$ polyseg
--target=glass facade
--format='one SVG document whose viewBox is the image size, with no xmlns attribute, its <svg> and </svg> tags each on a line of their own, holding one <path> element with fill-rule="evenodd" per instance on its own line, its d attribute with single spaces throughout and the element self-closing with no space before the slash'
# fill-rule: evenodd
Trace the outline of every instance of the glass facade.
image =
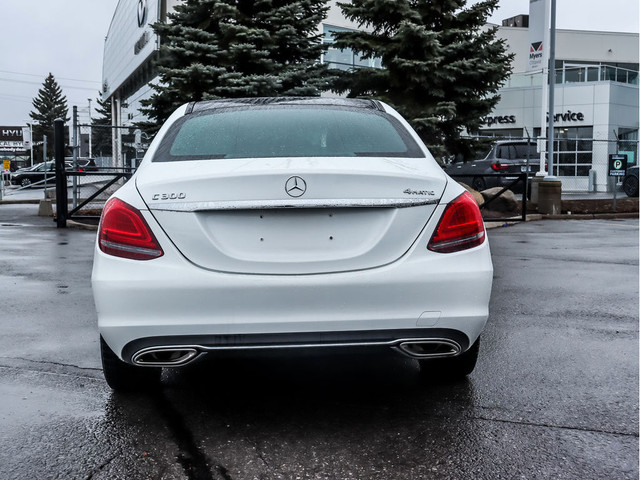
<svg viewBox="0 0 640 480">
<path fill-rule="evenodd" d="M 580 176 L 587 177 L 592 166 L 593 162 L 593 127 L 559 127 L 554 129 L 555 131 L 553 174 L 557 176 Z M 540 129 L 536 128 L 534 131 L 535 136 L 540 136 Z"/>
<path fill-rule="evenodd" d="M 574 62 L 567 60 L 557 60 L 555 64 L 556 66 L 556 84 L 589 82 L 602 81 L 610 81 L 638 85 L 638 76 L 639 64 L 623 63 L 614 63 L 610 64 L 601 62 Z"/>
<path fill-rule="evenodd" d="M 638 141 L 639 137 L 638 134 L 639 130 L 636 128 L 620 128 L 618 132 L 617 151 L 620 153 L 626 154 L 628 158 L 628 165 L 634 165 L 638 164 Z"/>
<path fill-rule="evenodd" d="M 481 136 L 486 137 L 513 138 L 522 139 L 523 137 L 523 128 L 517 128 L 515 129 L 482 129 L 477 133 Z"/>
<path fill-rule="evenodd" d="M 571 127 L 569 128 L 560 128 L 556 129 L 556 136 L 554 160 L 554 164 L 555 174 L 561 176 L 589 176 L 589 171 L 592 167 L 593 137 L 593 127 Z"/>
<path fill-rule="evenodd" d="M 556 60 L 555 84 L 591 82 L 607 81 L 637 85 L 639 84 L 639 64 L 624 63 L 612 64 L 607 64 L 600 62 L 595 62 L 560 60 Z M 528 72 L 524 73 L 516 73 L 512 74 L 502 88 L 509 88 L 538 86 L 542 86 L 542 74 L 539 72 L 531 73 Z"/>
<path fill-rule="evenodd" d="M 381 59 L 377 58 L 369 59 L 365 59 L 357 55 L 350 49 L 339 49 L 331 46 L 335 41 L 333 34 L 336 32 L 348 32 L 356 30 L 328 25 L 323 25 L 323 44 L 330 46 L 327 51 L 323 56 L 322 62 L 328 64 L 330 68 L 334 68 L 342 70 L 365 67 L 381 68 Z"/>
<path fill-rule="evenodd" d="M 3 165 L 1 162 L 6 161 L 10 161 L 10 170 L 14 171 L 20 168 L 26 167 L 31 165 L 30 160 L 30 156 L 28 153 L 6 152 L 0 152 L 0 167 Z M 33 163 L 36 163 L 42 160 L 38 160 Z"/>
</svg>

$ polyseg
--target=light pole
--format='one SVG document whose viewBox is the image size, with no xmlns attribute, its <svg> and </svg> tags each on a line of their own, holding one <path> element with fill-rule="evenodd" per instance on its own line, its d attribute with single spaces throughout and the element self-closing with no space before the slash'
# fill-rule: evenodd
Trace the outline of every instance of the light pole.
<svg viewBox="0 0 640 480">
<path fill-rule="evenodd" d="M 33 132 L 32 123 L 28 122 L 25 123 L 28 125 L 30 132 L 30 140 L 31 138 L 30 145 L 30 161 L 32 167 L 33 165 L 33 141 L 34 143 Z"/>
<path fill-rule="evenodd" d="M 92 158 L 92 128 L 91 123 L 92 125 L 91 108 L 91 102 L 92 102 L 91 98 L 88 98 L 89 110 L 89 149 L 88 154 L 89 158 Z"/>
<path fill-rule="evenodd" d="M 554 161 L 554 129 L 555 113 L 554 109 L 555 73 L 555 51 L 556 29 L 556 0 L 551 0 L 550 34 L 549 51 L 549 86 L 548 109 L 549 113 L 548 138 L 548 176 L 549 180 L 555 180 L 553 173 Z"/>
<path fill-rule="evenodd" d="M 550 40 L 549 45 L 549 102 L 548 109 L 549 113 L 548 134 L 548 145 L 547 149 L 548 157 L 548 174 L 539 185 L 538 208 L 538 212 L 542 214 L 558 214 L 561 212 L 562 200 L 562 182 L 554 176 L 554 140 L 555 136 L 554 127 L 555 114 L 554 107 L 555 72 L 556 8 L 556 0 L 551 0 L 551 8 L 550 29 L 549 36 Z"/>
</svg>

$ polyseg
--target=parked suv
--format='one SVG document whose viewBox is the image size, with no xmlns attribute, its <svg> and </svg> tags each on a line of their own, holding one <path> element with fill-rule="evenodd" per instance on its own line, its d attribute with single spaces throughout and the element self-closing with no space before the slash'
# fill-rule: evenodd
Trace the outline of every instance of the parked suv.
<svg viewBox="0 0 640 480">
<path fill-rule="evenodd" d="M 453 163 L 447 169 L 447 173 L 453 176 L 457 181 L 468 184 L 475 190 L 479 191 L 498 186 L 505 186 L 517 178 L 516 175 L 526 172 L 535 172 L 539 163 L 539 155 L 535 142 L 519 141 L 499 141 L 494 144 L 488 154 L 482 159 L 466 162 Z M 518 193 L 523 191 L 523 183 L 518 183 L 511 189 Z M 513 174 L 514 176 L 499 176 L 495 174 Z"/>
<path fill-rule="evenodd" d="M 81 157 L 77 157 L 77 171 L 81 172 L 84 171 L 97 171 L 98 168 L 93 158 Z M 73 169 L 73 157 L 65 157 L 65 163 L 72 167 L 66 169 Z"/>
<path fill-rule="evenodd" d="M 627 196 L 632 197 L 638 197 L 639 193 L 639 166 L 635 165 L 628 168 L 622 184 L 623 189 Z"/>
</svg>

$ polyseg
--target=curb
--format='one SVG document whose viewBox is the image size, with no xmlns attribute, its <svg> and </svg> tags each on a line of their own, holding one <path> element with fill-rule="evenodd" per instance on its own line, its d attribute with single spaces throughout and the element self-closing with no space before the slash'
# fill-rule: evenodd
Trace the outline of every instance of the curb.
<svg viewBox="0 0 640 480">
<path fill-rule="evenodd" d="M 11 205 L 22 204 L 39 204 L 40 200 L 2 200 L 1 202 L 0 200 L 0 205 L 5 204 Z"/>
<path fill-rule="evenodd" d="M 638 219 L 640 217 L 638 212 L 621 212 L 617 213 L 603 213 L 581 214 L 564 214 L 546 215 L 534 213 L 534 214 L 526 214 L 526 222 L 546 220 L 601 220 L 624 219 Z M 484 221 L 486 230 L 497 228 L 511 226 L 522 222 L 520 216 L 516 217 L 513 217 L 513 221 L 510 220 L 498 222 Z"/>
<path fill-rule="evenodd" d="M 548 215 L 541 215 L 543 220 L 545 219 L 554 220 L 580 220 L 603 219 L 622 219 L 639 218 L 639 212 L 621 212 L 619 213 L 603 213 L 581 214 L 570 214 Z"/>
<path fill-rule="evenodd" d="M 0 205 L 5 204 L 11 205 L 22 204 L 39 204 L 40 201 L 45 200 L 51 200 L 55 205 L 55 201 L 49 198 L 45 199 L 44 198 L 40 199 L 33 199 L 11 200 L 0 200 Z M 67 202 L 71 205 L 72 201 L 70 198 Z M 78 202 L 84 201 L 84 199 L 78 199 Z"/>
<path fill-rule="evenodd" d="M 94 225 L 88 224 L 83 223 L 72 220 L 66 220 L 66 224 L 67 228 L 75 228 L 85 230 L 94 231 L 98 231 L 98 225 Z"/>
</svg>

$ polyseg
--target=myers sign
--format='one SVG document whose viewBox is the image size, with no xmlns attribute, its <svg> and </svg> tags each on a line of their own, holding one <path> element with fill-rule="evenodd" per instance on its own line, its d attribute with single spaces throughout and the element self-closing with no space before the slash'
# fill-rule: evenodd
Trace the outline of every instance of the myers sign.
<svg viewBox="0 0 640 480">
<path fill-rule="evenodd" d="M 548 49 L 545 43 L 546 39 L 546 34 L 548 30 L 549 8 L 548 0 L 530 0 L 529 17 L 529 33 L 528 56 L 528 71 L 536 71 L 540 70 L 547 65 L 548 59 Z"/>
</svg>

